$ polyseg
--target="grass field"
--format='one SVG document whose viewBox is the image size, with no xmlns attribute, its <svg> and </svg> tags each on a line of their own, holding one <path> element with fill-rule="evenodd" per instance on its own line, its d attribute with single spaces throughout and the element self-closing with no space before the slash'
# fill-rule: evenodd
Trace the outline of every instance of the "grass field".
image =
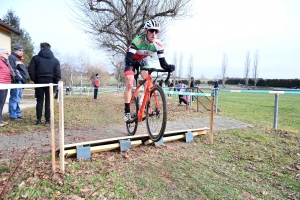
<svg viewBox="0 0 300 200">
<path fill-rule="evenodd" d="M 86 161 L 74 159 L 67 159 L 66 169 L 65 173 L 51 172 L 51 154 L 36 154 L 29 152 L 21 160 L 4 161 L 0 162 L 0 193 L 3 192 L 0 197 L 12 199 L 170 199 L 300 199 L 300 116 L 299 95 L 280 95 L 279 104 L 279 115 L 278 130 L 273 130 L 274 94 L 219 93 L 219 107 L 222 111 L 217 115 L 222 115 L 250 123 L 254 127 L 242 129 L 235 129 L 215 132 L 214 145 L 210 145 L 208 135 L 196 137 L 193 143 L 185 143 L 181 141 L 166 143 L 163 147 L 145 146 L 136 147 L 126 152 L 115 151 L 93 154 L 92 161 Z M 118 99 L 103 95 L 103 100 L 110 100 L 109 102 L 105 101 L 100 105 L 86 98 L 65 98 L 66 128 L 86 128 L 92 126 L 98 126 L 92 116 L 96 114 L 101 118 L 104 125 L 110 123 L 105 116 L 110 115 L 115 119 L 115 123 L 123 123 L 119 113 L 123 106 Z M 26 110 L 28 118 L 23 125 L 28 130 L 36 130 L 32 123 L 34 119 L 34 108 Z M 10 129 L 14 134 L 21 133 L 17 125 L 11 124 Z M 3 190 L 11 174 L 13 174 L 6 191 Z M 76 108 L 84 101 L 84 107 Z M 16 173 L 12 173 L 17 168 Z"/>
</svg>

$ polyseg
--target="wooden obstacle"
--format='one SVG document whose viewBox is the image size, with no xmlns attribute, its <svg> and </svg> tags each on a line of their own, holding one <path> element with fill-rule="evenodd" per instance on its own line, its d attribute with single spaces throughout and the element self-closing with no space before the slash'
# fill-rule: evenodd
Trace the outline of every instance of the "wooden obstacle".
<svg viewBox="0 0 300 200">
<path fill-rule="evenodd" d="M 77 147 L 80 146 L 89 146 L 90 148 L 90 152 L 93 153 L 105 151 L 116 150 L 120 149 L 120 141 L 129 140 L 131 143 L 131 147 L 135 147 L 140 145 L 142 144 L 146 145 L 153 144 L 155 143 L 150 139 L 148 134 L 142 134 L 144 135 L 127 136 L 123 137 L 111 138 L 93 141 L 89 141 L 64 145 L 64 157 L 71 157 L 76 155 L 77 153 Z M 192 129 L 173 131 L 165 132 L 163 138 L 163 143 L 167 142 L 183 139 L 187 136 L 184 134 L 190 132 L 195 136 L 202 135 L 207 133 L 208 128 L 204 127 L 205 128 L 196 129 Z M 56 152 L 60 152 L 59 148 L 58 150 L 57 148 Z"/>
</svg>

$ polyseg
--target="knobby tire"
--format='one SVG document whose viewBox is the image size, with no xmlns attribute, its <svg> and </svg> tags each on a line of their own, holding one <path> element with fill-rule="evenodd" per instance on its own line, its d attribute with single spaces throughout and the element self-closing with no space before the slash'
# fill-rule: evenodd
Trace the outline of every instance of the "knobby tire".
<svg viewBox="0 0 300 200">
<path fill-rule="evenodd" d="M 135 97 L 131 100 L 130 107 L 131 118 L 134 119 L 131 123 L 126 123 L 126 126 L 129 137 L 130 136 L 136 135 L 135 134 L 137 130 L 138 124 L 138 116 L 137 118 L 138 110 L 138 99 Z"/>
<path fill-rule="evenodd" d="M 147 104 L 146 109 L 147 107 L 146 114 L 146 122 L 148 134 L 152 141 L 156 142 L 160 140 L 162 138 L 165 131 L 167 120 L 167 111 L 166 100 L 165 95 L 163 89 L 159 86 L 155 85 L 150 92 L 150 100 Z M 160 107 L 156 108 L 155 101 L 156 103 L 155 97 L 155 93 L 159 104 L 157 105 Z"/>
</svg>

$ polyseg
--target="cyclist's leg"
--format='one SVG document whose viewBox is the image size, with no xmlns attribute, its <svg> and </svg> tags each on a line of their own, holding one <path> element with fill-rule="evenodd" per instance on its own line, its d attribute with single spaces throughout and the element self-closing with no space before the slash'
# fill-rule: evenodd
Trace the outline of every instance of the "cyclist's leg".
<svg viewBox="0 0 300 200">
<path fill-rule="evenodd" d="M 139 61 L 141 69 L 142 67 L 145 68 L 150 68 L 150 67 L 146 59 L 142 59 L 144 60 Z M 143 79 L 147 79 L 146 78 L 148 75 L 148 71 L 141 70 L 141 73 L 140 73 Z M 147 86 L 147 82 L 145 82 L 144 88 L 148 87 Z"/>
<path fill-rule="evenodd" d="M 131 120 L 130 109 L 130 103 L 132 92 L 134 77 L 134 70 L 131 66 L 127 66 L 125 65 L 124 73 L 125 77 L 126 85 L 124 92 L 124 102 L 125 106 L 124 111 L 125 111 L 124 116 L 124 120 L 127 121 Z"/>
</svg>

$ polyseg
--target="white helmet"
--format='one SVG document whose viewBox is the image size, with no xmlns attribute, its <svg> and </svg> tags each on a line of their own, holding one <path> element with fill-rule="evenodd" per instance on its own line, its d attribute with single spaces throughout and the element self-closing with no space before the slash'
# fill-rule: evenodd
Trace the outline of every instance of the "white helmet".
<svg viewBox="0 0 300 200">
<path fill-rule="evenodd" d="M 145 24 L 144 28 L 147 29 L 153 29 L 160 30 L 160 23 L 158 21 L 154 20 L 148 20 Z"/>
</svg>

